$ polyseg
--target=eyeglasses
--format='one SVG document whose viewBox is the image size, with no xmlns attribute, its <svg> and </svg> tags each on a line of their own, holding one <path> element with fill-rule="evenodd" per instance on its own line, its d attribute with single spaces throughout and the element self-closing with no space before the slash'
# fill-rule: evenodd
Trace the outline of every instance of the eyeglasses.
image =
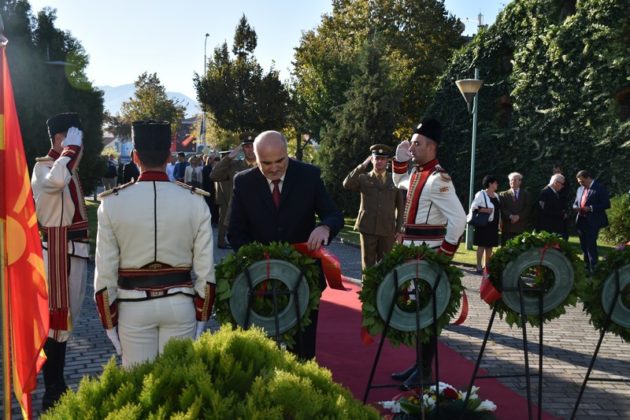
<svg viewBox="0 0 630 420">
<path fill-rule="evenodd" d="M 560 181 L 555 181 L 561 185 L 565 185 L 565 183 Z"/>
</svg>

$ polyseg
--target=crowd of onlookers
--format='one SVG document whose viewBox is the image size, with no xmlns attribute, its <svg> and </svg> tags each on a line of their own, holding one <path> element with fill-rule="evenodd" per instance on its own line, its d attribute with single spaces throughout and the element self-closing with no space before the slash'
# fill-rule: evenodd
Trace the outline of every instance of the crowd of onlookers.
<svg viewBox="0 0 630 420">
<path fill-rule="evenodd" d="M 510 189 L 499 192 L 499 179 L 493 175 L 486 175 L 482 181 L 482 189 L 476 193 L 469 210 L 468 219 L 470 223 L 476 211 L 489 214 L 487 224 L 474 227 L 474 243 L 477 247 L 477 273 L 481 273 L 491 257 L 493 248 L 504 244 L 514 237 L 526 231 L 546 231 L 560 235 L 564 240 L 568 240 L 569 228 L 574 226 L 579 238 L 584 257 L 586 270 L 591 273 L 597 262 L 597 238 L 600 229 L 609 225 L 605 212 L 610 206 L 609 196 L 605 187 L 596 181 L 588 171 L 584 170 L 577 173 L 576 178 L 579 185 L 570 210 L 569 206 L 571 193 L 566 187 L 567 179 L 562 173 L 562 167 L 555 165 L 548 184 L 534 195 L 522 188 L 523 176 L 517 172 L 510 173 L 508 177 Z"/>
<path fill-rule="evenodd" d="M 560 165 L 554 165 L 549 183 L 536 193 L 532 194 L 522 186 L 524 177 L 516 171 L 508 175 L 509 189 L 500 191 L 500 179 L 490 173 L 482 179 L 482 188 L 475 195 L 468 213 L 469 222 L 475 212 L 488 213 L 487 224 L 474 227 L 474 244 L 476 248 L 476 271 L 480 274 L 492 255 L 493 249 L 525 231 L 546 231 L 558 234 L 567 241 L 570 227 L 574 226 L 579 236 L 588 272 L 592 270 L 597 260 L 596 242 L 599 229 L 607 225 L 605 210 L 610 207 L 608 193 L 602 185 L 597 183 L 587 171 L 580 171 L 577 176 L 579 187 L 571 209 L 569 207 L 571 193 L 566 187 L 567 180 Z M 194 154 L 187 157 L 185 153 L 181 152 L 172 155 L 166 169 L 169 179 L 202 189 L 210 193 L 206 200 L 211 211 L 213 227 L 225 225 L 232 189 L 233 175 L 219 178 L 211 175 L 213 169 L 223 157 L 227 160 L 234 159 L 228 153 Z M 139 172 L 132 158 L 127 164 L 118 164 L 113 155 L 109 155 L 106 170 L 102 179 L 105 190 L 137 179 Z M 230 247 L 225 238 L 225 229 L 220 229 L 218 244 L 222 249 Z M 597 202 L 593 207 L 592 200 Z"/>
<path fill-rule="evenodd" d="M 183 152 L 171 155 L 171 159 L 167 166 L 166 170 L 169 180 L 181 182 L 196 188 L 200 188 L 210 193 L 210 197 L 206 197 L 206 201 L 211 210 L 213 227 L 217 226 L 219 218 L 218 207 L 216 203 L 217 199 L 217 191 L 222 191 L 222 188 L 216 188 L 213 181 L 209 178 L 214 166 L 220 159 L 219 154 L 213 153 L 205 155 L 199 154 L 193 154 L 188 156 Z M 102 178 L 103 188 L 108 190 L 120 185 L 137 180 L 140 174 L 139 169 L 133 161 L 133 151 L 128 163 L 118 162 L 112 153 L 107 158 L 106 168 Z"/>
</svg>

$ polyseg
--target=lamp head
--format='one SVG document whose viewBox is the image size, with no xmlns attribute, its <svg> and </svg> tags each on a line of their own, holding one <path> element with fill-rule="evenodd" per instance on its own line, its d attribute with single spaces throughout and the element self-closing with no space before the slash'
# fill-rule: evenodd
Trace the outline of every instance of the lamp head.
<svg viewBox="0 0 630 420">
<path fill-rule="evenodd" d="M 462 79 L 455 82 L 460 92 L 466 101 L 469 114 L 471 111 L 471 105 L 472 101 L 477 93 L 480 89 L 483 83 L 483 80 L 473 79 Z"/>
</svg>

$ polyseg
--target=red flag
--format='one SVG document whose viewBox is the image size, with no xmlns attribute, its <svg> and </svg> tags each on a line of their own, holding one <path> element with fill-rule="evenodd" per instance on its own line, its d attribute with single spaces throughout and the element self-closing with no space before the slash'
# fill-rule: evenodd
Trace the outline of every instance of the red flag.
<svg viewBox="0 0 630 420">
<path fill-rule="evenodd" d="M 3 334 L 10 334 L 9 338 L 14 392 L 22 408 L 24 418 L 32 418 L 30 391 L 35 390 L 37 374 L 45 360 L 42 349 L 48 334 L 49 324 L 48 293 L 37 221 L 20 129 L 15 106 L 5 47 L 3 45 L 0 60 L 0 183 L 0 225 L 6 228 L 1 233 L 4 237 L 4 249 L 0 250 L 6 257 L 3 261 L 4 295 L 8 301 L 9 332 L 3 330 Z"/>
</svg>

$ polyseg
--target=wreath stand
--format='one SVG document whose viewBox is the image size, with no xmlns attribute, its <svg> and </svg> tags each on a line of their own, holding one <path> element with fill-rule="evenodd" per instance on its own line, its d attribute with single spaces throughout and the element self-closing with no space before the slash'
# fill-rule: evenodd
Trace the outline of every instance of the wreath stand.
<svg viewBox="0 0 630 420">
<path fill-rule="evenodd" d="M 542 321 L 544 293 L 543 289 L 535 287 L 528 287 L 528 292 L 532 292 L 537 295 L 538 305 L 538 315 L 541 322 L 539 329 L 539 358 L 538 362 L 539 374 L 530 374 L 529 353 L 527 335 L 527 315 L 525 314 L 524 301 L 523 279 L 519 278 L 517 288 L 504 288 L 503 291 L 509 292 L 514 291 L 518 292 L 521 310 L 521 318 L 523 335 L 522 340 L 525 365 L 525 374 L 519 374 L 488 375 L 480 376 L 477 375 L 483 355 L 493 324 L 497 309 L 493 309 L 484 337 L 470 383 L 467 389 L 467 394 L 463 404 L 466 406 L 473 386 L 476 379 L 526 377 L 526 387 L 528 406 L 528 419 L 532 420 L 531 403 L 532 399 L 531 392 L 531 376 L 538 376 L 538 419 L 542 419 L 542 391 L 543 369 L 543 344 L 544 330 Z"/>
<path fill-rule="evenodd" d="M 588 381 L 607 382 L 619 382 L 630 383 L 630 380 L 626 379 L 604 378 L 597 378 L 599 377 L 589 378 L 593 368 L 606 332 L 611 322 L 613 313 L 615 309 L 618 300 L 622 297 L 630 294 L 630 293 L 621 291 L 619 271 L 618 267 L 615 271 L 615 289 L 614 296 L 603 327 L 601 331 L 600 336 L 589 365 L 588 369 L 581 387 L 570 419 L 573 420 L 575 417 Z"/>
<path fill-rule="evenodd" d="M 280 279 L 271 279 L 268 274 L 264 281 L 271 283 L 271 291 L 256 292 L 252 280 L 249 266 L 244 269 L 248 287 L 247 292 L 248 299 L 245 320 L 243 328 L 246 330 L 250 328 L 250 316 L 255 298 L 263 296 L 264 297 L 272 296 L 274 326 L 275 324 L 274 339 L 278 347 L 281 348 L 280 329 L 279 321 L 278 304 L 277 300 L 278 296 L 293 296 L 295 312 L 298 328 L 298 333 L 296 336 L 297 348 L 301 354 L 303 350 L 302 338 L 303 330 L 300 321 L 300 308 L 298 296 L 298 291 L 299 287 L 305 278 L 304 273 L 300 268 L 296 284 L 291 288 L 289 286 L 287 291 L 277 291 L 275 280 L 283 281 Z"/>
<path fill-rule="evenodd" d="M 392 303 L 389 309 L 387 318 L 372 367 L 367 386 L 364 394 L 363 403 L 366 404 L 370 390 L 374 388 L 394 388 L 400 386 L 397 384 L 373 384 L 376 368 L 380 360 L 382 350 L 390 325 L 394 308 L 400 295 L 398 269 L 393 268 L 395 291 L 393 295 Z M 420 294 L 418 277 L 413 279 L 415 300 L 416 344 L 416 370 L 419 374 L 420 379 L 419 383 L 413 383 L 423 388 L 424 382 L 421 363 L 422 359 L 422 351 L 420 339 Z M 439 367 L 437 333 L 437 310 L 436 291 L 442 279 L 444 273 L 441 271 L 434 286 L 428 285 L 431 287 L 433 323 L 433 333 L 436 338 L 434 347 L 435 361 L 436 389 L 438 389 L 439 379 Z M 436 403 L 436 408 L 439 413 L 439 399 Z"/>
</svg>

